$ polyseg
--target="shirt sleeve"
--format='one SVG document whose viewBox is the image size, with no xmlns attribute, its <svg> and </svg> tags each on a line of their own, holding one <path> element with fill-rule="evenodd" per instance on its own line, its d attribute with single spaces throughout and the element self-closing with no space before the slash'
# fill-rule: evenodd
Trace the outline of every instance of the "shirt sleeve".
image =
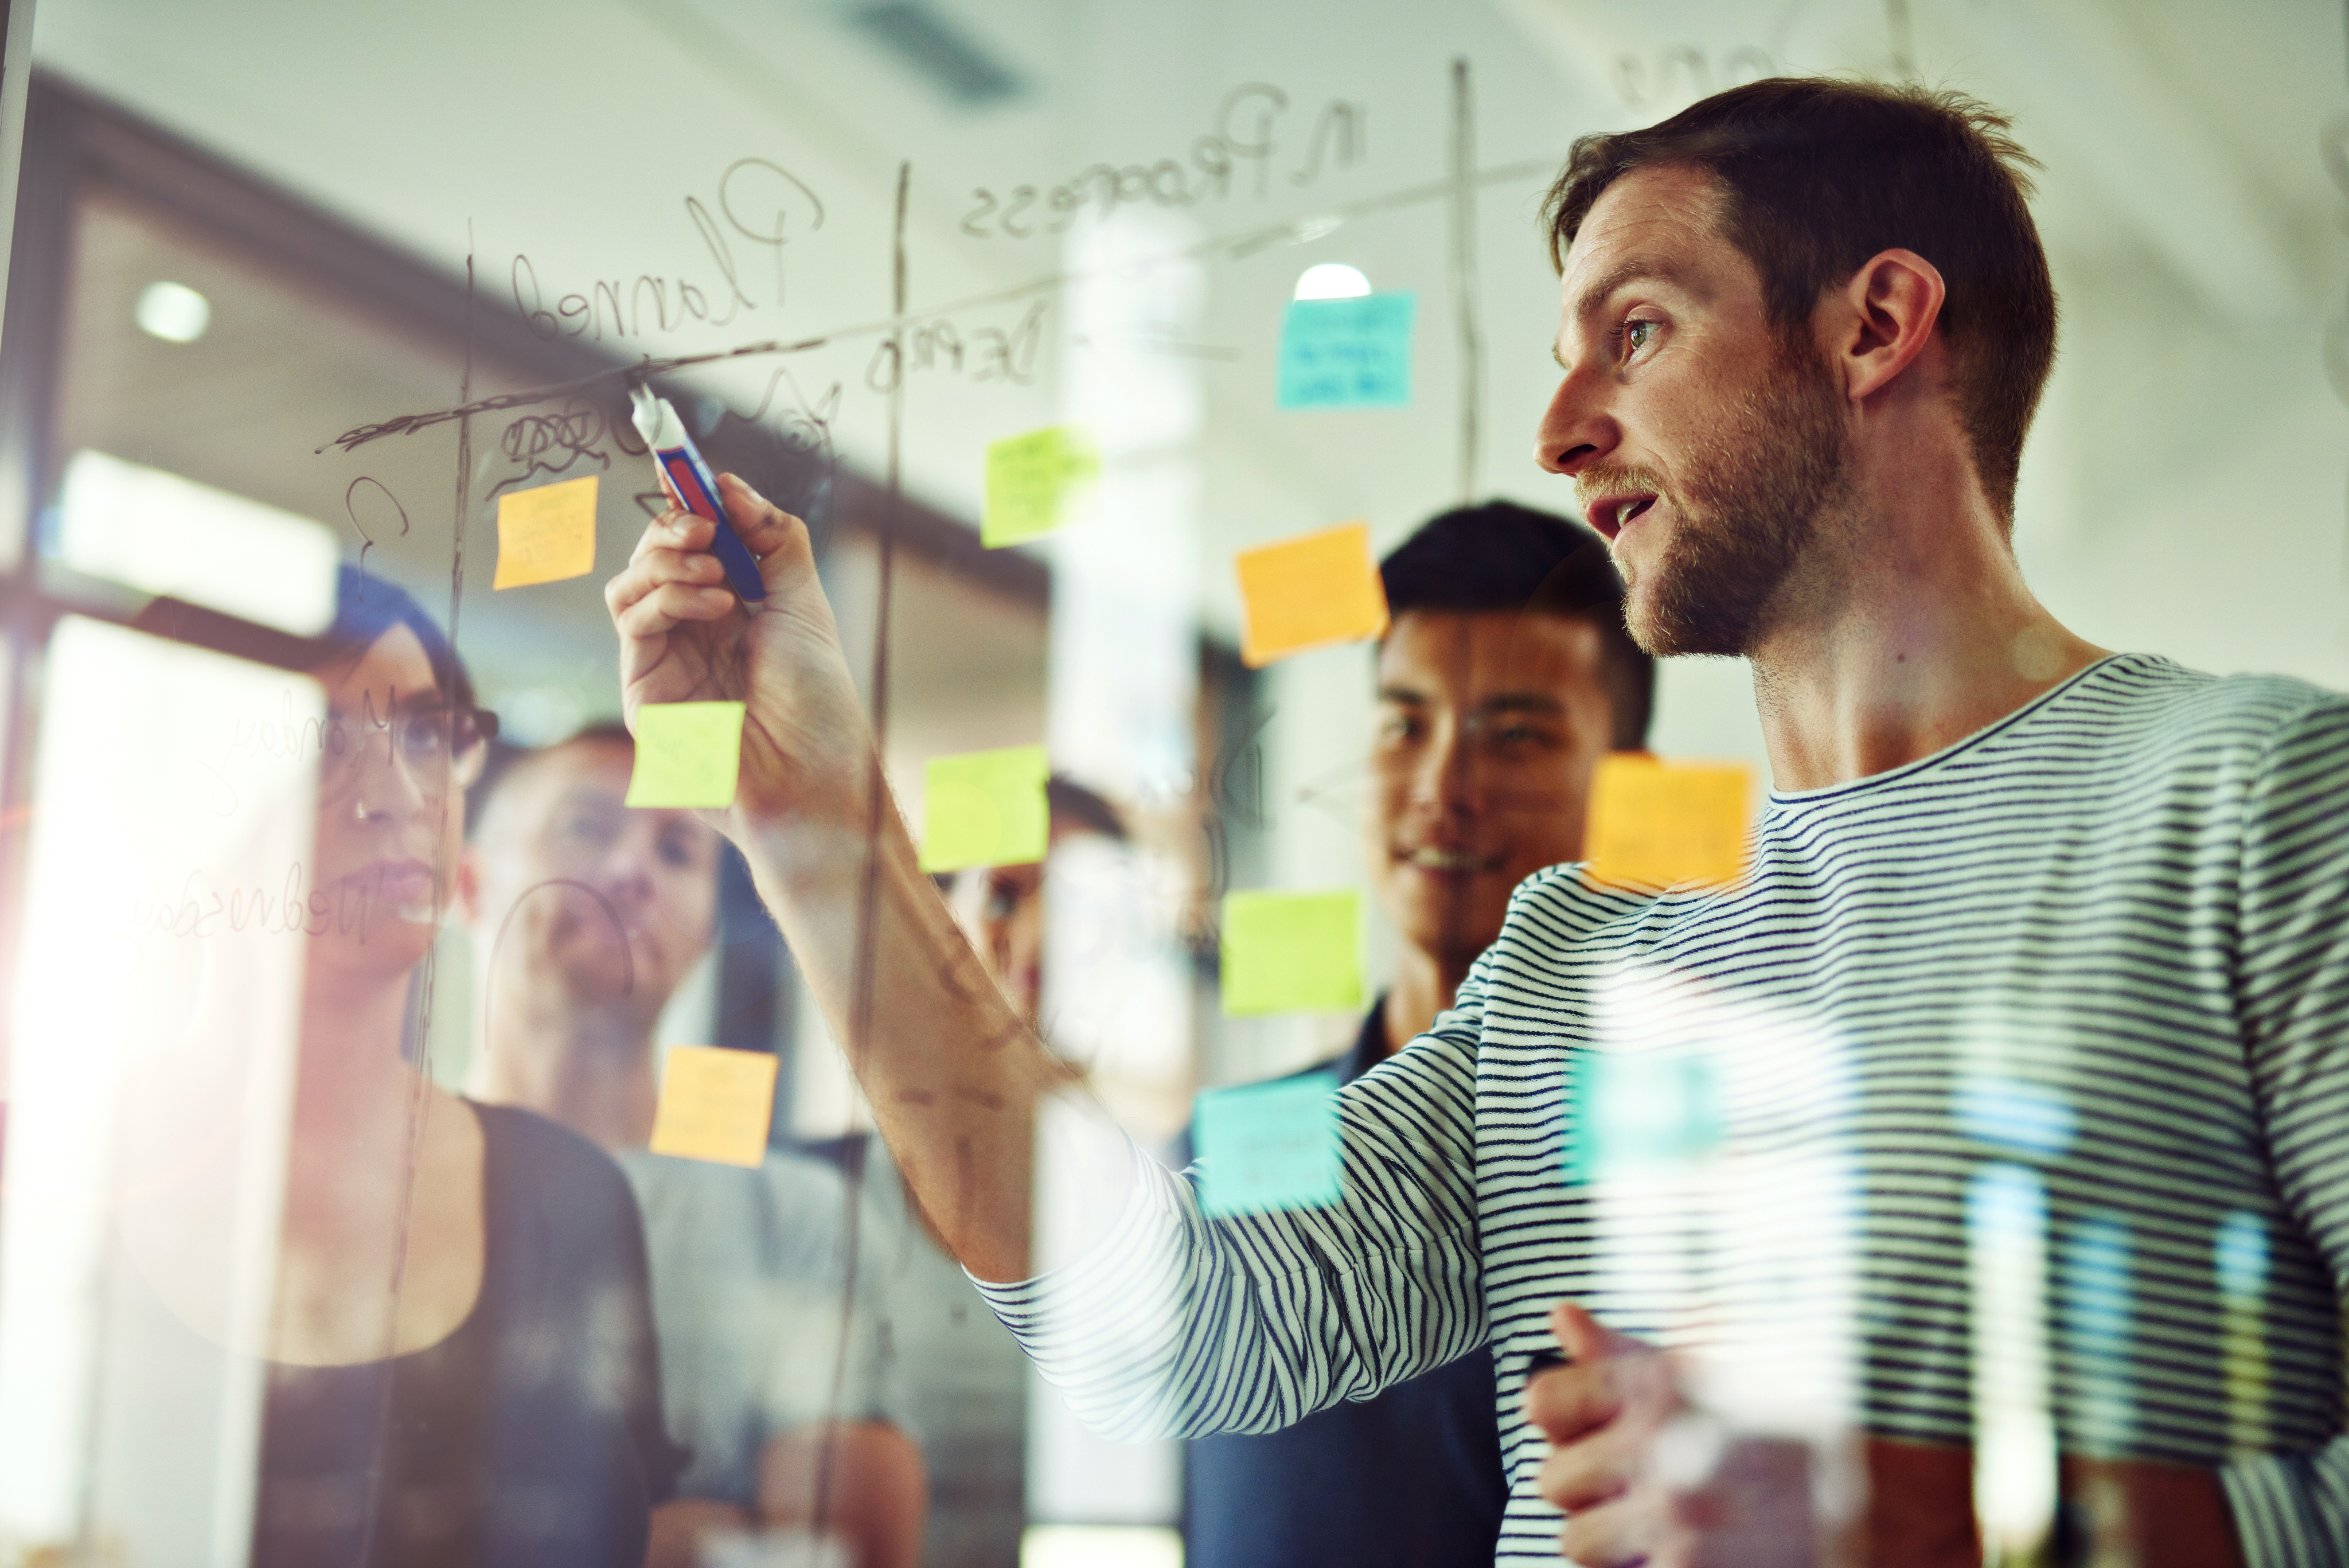
<svg viewBox="0 0 2349 1568">
<path fill-rule="evenodd" d="M 2284 1206 L 2313 1240 L 2329 1272 L 2336 1303 L 2349 1286 L 2349 702 L 2327 695 L 2279 730 L 2246 800 L 2237 991 L 2254 1093 L 2265 1124 L 2272 1168 Z M 2254 1455 L 2230 1461 L 2221 1473 L 2246 1560 L 2252 1568 L 2349 1568 L 2349 1437 L 2339 1437 L 2315 1451 Z"/>
<path fill-rule="evenodd" d="M 1118 1438 L 1272 1431 L 1343 1400 L 1361 1400 L 1479 1347 L 1487 1338 L 1474 1188 L 1474 1104 L 1485 968 L 1480 961 L 1452 1010 L 1408 1049 L 1340 1091 L 1340 1185 L 1335 1205 L 1214 1219 L 1203 1214 L 1195 1182 L 1199 1168 L 1175 1175 L 1134 1149 L 1133 1187 L 1122 1219 L 1074 1262 L 1039 1278 L 1005 1285 L 974 1282 L 1040 1370 L 1091 1427 Z"/>
</svg>

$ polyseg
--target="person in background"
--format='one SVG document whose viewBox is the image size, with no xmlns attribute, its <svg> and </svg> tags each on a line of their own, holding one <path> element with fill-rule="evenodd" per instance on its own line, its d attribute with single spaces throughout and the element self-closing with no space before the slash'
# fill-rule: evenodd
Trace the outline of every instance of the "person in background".
<svg viewBox="0 0 2349 1568">
<path fill-rule="evenodd" d="M 1651 710 L 1652 664 L 1624 630 L 1621 586 L 1599 537 L 1575 522 L 1504 501 L 1446 512 L 1425 524 L 1381 564 L 1392 623 L 1376 653 L 1378 724 L 1370 747 L 1367 849 L 1373 897 L 1401 939 L 1392 986 L 1371 1008 L 1351 1050 L 1314 1068 L 1351 1083 L 1426 1032 L 1502 927 L 1513 889 L 1539 868 L 1581 857 L 1585 808 L 1597 763 L 1609 751 L 1642 748 Z M 1187 1563 L 1193 1568 L 1471 1568 L 1491 1564 L 1508 1490 L 1495 1422 L 1495 1375 L 1490 1352 L 1482 1348 L 1360 1403 L 1340 1403 L 1275 1433 L 1199 1438 L 1186 1446 Z"/>
<path fill-rule="evenodd" d="M 472 1102 L 441 1090 L 404 1052 L 418 972 L 432 952 L 465 823 L 464 789 L 481 771 L 495 726 L 441 630 L 407 592 L 344 566 L 334 623 L 313 645 L 327 716 L 302 742 L 318 747 L 317 820 L 307 888 L 304 984 L 251 1555 L 254 1568 L 367 1563 L 380 1568 L 636 1568 L 647 1549 L 648 1511 L 672 1494 L 679 1458 L 663 1434 L 644 1243 L 636 1204 L 614 1163 L 587 1141 L 529 1111 Z M 168 600 L 143 611 L 140 628 L 250 658 L 274 658 L 257 629 Z M 164 1188 L 167 1203 L 207 1189 Z M 188 1326 L 227 1342 L 198 1315 Z"/>
<path fill-rule="evenodd" d="M 907 1192 L 879 1139 L 860 1137 L 866 1189 L 874 1193 L 889 1233 L 908 1235 L 903 1255 L 892 1261 L 884 1286 L 901 1376 L 920 1394 L 919 1430 L 931 1488 L 930 1549 L 925 1561 L 940 1568 L 1017 1568 L 1026 1517 L 1028 1360 L 954 1261 Z M 1042 992 L 1044 863 L 985 867 L 967 874 L 979 882 L 974 940 L 1008 1000 L 1030 1022 L 1040 1017 Z M 1057 774 L 1046 784 L 1051 845 L 1075 834 L 1093 834 L 1122 845 L 1129 832 L 1116 807 L 1098 794 Z"/>
<path fill-rule="evenodd" d="M 912 1568 L 923 1532 L 924 1481 L 921 1454 L 889 1416 L 885 1350 L 874 1330 L 869 1268 L 858 1269 L 852 1302 L 848 1189 L 827 1164 L 778 1149 L 754 1170 L 648 1153 L 657 1101 L 655 1028 L 662 1010 L 712 941 L 718 875 L 719 837 L 688 811 L 629 809 L 623 804 L 635 756 L 626 730 L 600 726 L 514 762 L 490 782 L 456 881 L 475 941 L 483 1030 L 471 1079 L 481 1099 L 537 1109 L 616 1155 L 643 1206 L 669 1429 L 689 1450 L 676 1500 L 655 1512 L 650 1568 L 690 1565 L 709 1537 L 760 1529 L 813 1529 L 841 1538 L 859 1568 Z"/>
</svg>

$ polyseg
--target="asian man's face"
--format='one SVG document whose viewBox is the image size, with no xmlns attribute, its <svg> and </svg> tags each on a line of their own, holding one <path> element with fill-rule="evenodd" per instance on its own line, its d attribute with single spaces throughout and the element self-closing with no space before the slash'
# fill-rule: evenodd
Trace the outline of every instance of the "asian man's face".
<svg viewBox="0 0 2349 1568">
<path fill-rule="evenodd" d="M 1455 964 L 1472 960 L 1497 937 L 1515 886 L 1542 867 L 1578 858 L 1591 778 L 1611 739 L 1611 704 L 1600 680 L 1602 633 L 1589 621 L 1546 613 L 1406 611 L 1397 618 L 1378 653 L 1379 729 L 1371 751 L 1371 847 L 1374 891 L 1405 941 Z"/>
</svg>

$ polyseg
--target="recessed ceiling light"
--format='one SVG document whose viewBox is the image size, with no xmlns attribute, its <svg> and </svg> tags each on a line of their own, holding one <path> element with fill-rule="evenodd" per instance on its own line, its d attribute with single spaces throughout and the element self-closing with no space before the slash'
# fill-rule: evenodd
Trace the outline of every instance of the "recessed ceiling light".
<svg viewBox="0 0 2349 1568">
<path fill-rule="evenodd" d="M 139 327 L 154 337 L 175 343 L 190 343 L 201 337 L 208 328 L 211 312 L 208 299 L 200 292 L 176 282 L 160 280 L 150 284 L 140 295 L 133 314 Z"/>
<path fill-rule="evenodd" d="M 1294 298 L 1300 300 L 1340 298 L 1366 296 L 1372 292 L 1370 281 L 1361 270 L 1347 264 L 1323 263 L 1308 267 L 1299 277 L 1295 288 Z"/>
</svg>

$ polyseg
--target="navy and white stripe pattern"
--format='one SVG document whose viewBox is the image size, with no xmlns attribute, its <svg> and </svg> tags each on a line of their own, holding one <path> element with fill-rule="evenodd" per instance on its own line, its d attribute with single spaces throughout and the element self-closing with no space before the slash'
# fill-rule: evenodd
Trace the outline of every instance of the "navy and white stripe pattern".
<svg viewBox="0 0 2349 1568">
<path fill-rule="evenodd" d="M 1555 1563 L 1557 1517 L 1529 1490 L 1542 1446 L 1515 1404 L 1553 1301 L 1572 1296 L 1626 1331 L 1702 1345 L 1795 1331 L 1785 1386 L 1845 1379 L 1869 1432 L 1959 1445 L 1973 1438 L 1975 1301 L 1969 1285 L 1989 1225 L 2023 1223 L 2044 1260 L 2044 1386 L 2066 1450 L 2218 1466 L 2253 1568 L 2349 1567 L 2349 1439 L 2343 1438 L 2342 1297 L 2349 1265 L 2349 701 L 2282 678 L 2209 679 L 2147 656 L 2108 659 L 1973 737 L 1909 766 L 1844 786 L 1773 798 L 1757 829 L 1752 874 L 1733 891 L 1631 896 L 1554 867 L 1520 888 L 1504 932 L 1431 1033 L 1341 1094 L 1345 1198 L 1336 1208 L 1207 1221 L 1188 1183 L 1145 1162 L 1125 1223 L 1078 1262 L 1041 1281 L 987 1289 L 999 1312 L 1080 1411 L 1112 1432 L 1262 1431 L 1431 1368 L 1491 1338 L 1514 1490 L 1499 1560 Z M 1639 1161 L 1639 1139 L 1615 1127 L 1578 1147 L 1629 1149 L 1629 1168 L 1567 1175 L 1576 1111 L 1616 1104 L 1590 1090 L 1594 1063 L 1630 1054 L 1692 1068 L 1712 1125 L 1709 1159 Z"/>
</svg>

